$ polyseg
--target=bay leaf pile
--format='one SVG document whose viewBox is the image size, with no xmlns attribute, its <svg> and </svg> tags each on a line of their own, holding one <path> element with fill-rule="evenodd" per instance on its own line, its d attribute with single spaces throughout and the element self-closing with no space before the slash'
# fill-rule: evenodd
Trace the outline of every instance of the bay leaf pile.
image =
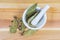
<svg viewBox="0 0 60 40">
<path fill-rule="evenodd" d="M 34 34 L 37 30 L 33 30 L 26 28 L 24 24 L 23 23 L 22 18 L 18 18 L 17 16 L 14 16 L 14 20 L 11 21 L 10 30 L 11 33 L 16 33 L 18 28 L 19 31 L 21 31 L 21 35 L 30 35 Z M 36 9 L 37 5 L 37 3 L 34 4 L 27 10 L 26 15 L 26 22 L 27 22 L 29 26 L 33 27 L 37 27 L 33 25 L 32 26 L 31 22 L 38 14 L 40 11 L 39 9 L 39 11 Z"/>
</svg>

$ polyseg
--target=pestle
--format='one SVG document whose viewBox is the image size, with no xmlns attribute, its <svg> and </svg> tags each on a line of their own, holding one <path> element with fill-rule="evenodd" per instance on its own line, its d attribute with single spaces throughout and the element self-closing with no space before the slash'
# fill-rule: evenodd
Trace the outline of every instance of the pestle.
<svg viewBox="0 0 60 40">
<path fill-rule="evenodd" d="M 40 12 L 31 22 L 31 24 L 36 26 L 39 21 L 43 16 L 50 7 L 48 6 L 50 5 L 46 5 L 43 9 L 42 8 Z"/>
</svg>

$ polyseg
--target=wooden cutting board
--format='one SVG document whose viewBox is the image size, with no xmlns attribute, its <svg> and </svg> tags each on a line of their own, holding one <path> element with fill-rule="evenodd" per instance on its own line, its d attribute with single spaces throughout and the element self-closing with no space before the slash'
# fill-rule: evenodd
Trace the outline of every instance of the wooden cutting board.
<svg viewBox="0 0 60 40">
<path fill-rule="evenodd" d="M 60 0 L 0 0 L 0 40 L 60 40 Z M 8 26 L 12 23 L 10 22 L 13 18 L 13 16 L 15 16 L 22 17 L 24 10 L 31 5 L 37 2 L 39 4 L 37 5 L 43 8 L 46 4 L 50 5 L 50 9 L 48 10 L 46 14 L 47 14 L 47 22 L 45 26 L 40 30 L 33 35 L 26 37 L 28 36 L 21 36 L 19 32 L 18 32 L 14 34 L 12 34 L 8 31 L 4 31 L 3 28 L 9 28 Z M 7 29 L 5 29 L 5 30 L 6 30 Z M 2 30 L 3 30 L 3 31 L 2 32 Z"/>
<path fill-rule="evenodd" d="M 0 40 L 60 40 L 60 30 L 41 30 L 32 35 L 28 36 L 21 36 L 19 32 L 18 32 L 14 34 L 12 34 L 6 31 L 2 32 L 0 32 Z"/>
</svg>

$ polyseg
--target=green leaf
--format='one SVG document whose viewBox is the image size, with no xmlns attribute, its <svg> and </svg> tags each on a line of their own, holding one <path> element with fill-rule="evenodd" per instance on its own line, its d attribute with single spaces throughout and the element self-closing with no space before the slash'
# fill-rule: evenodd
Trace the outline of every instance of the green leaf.
<svg viewBox="0 0 60 40">
<path fill-rule="evenodd" d="M 32 26 L 31 21 L 39 14 L 40 10 L 38 11 L 32 16 L 28 19 L 28 22 L 29 26 L 33 27 L 37 27 L 33 25 Z"/>
<path fill-rule="evenodd" d="M 25 26 L 23 23 L 21 18 L 18 19 L 18 20 L 20 27 L 17 28 L 20 29 L 22 31 L 24 31 L 26 27 Z"/>
<path fill-rule="evenodd" d="M 24 32 L 26 27 L 25 26 L 22 21 L 21 30 L 23 32 Z"/>
<path fill-rule="evenodd" d="M 35 26 L 31 24 L 31 21 L 35 18 L 38 13 L 35 14 L 31 17 L 28 19 L 28 22 L 29 26 L 35 27 Z"/>
<path fill-rule="evenodd" d="M 18 25 L 17 19 L 14 18 L 13 22 L 11 23 L 10 30 L 11 33 L 15 33 L 17 31 Z"/>
<path fill-rule="evenodd" d="M 33 34 L 37 31 L 36 30 L 32 30 L 28 29 L 29 30 L 25 31 L 23 35 L 28 36 Z"/>
<path fill-rule="evenodd" d="M 37 3 L 34 4 L 28 9 L 26 13 L 26 17 L 27 19 L 36 12 L 36 9 Z"/>
</svg>

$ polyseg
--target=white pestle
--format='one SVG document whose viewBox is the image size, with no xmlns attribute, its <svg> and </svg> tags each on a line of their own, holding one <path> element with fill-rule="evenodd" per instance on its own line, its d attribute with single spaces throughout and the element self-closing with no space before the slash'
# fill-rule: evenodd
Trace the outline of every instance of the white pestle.
<svg viewBox="0 0 60 40">
<path fill-rule="evenodd" d="M 50 8 L 49 5 L 47 5 L 42 9 L 41 9 L 40 13 L 32 20 L 31 24 L 36 26 L 39 21 L 49 8 Z"/>
</svg>

